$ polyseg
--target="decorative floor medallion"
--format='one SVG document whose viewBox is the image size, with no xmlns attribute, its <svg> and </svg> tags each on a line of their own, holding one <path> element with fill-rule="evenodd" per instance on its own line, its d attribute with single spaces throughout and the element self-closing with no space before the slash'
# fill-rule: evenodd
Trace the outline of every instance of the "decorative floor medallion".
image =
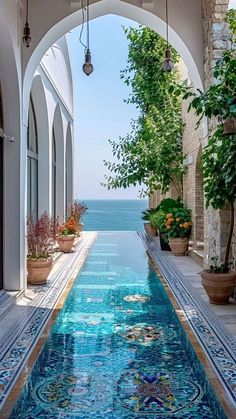
<svg viewBox="0 0 236 419">
<path fill-rule="evenodd" d="M 173 414 L 185 408 L 201 396 L 201 390 L 197 385 L 189 381 L 179 381 L 177 385 L 171 379 L 168 373 L 164 371 L 160 372 L 156 372 L 152 371 L 149 373 L 142 372 L 134 369 L 134 370 L 124 372 L 121 377 L 118 384 L 118 390 L 119 398 L 118 403 L 121 403 L 123 407 L 132 411 L 138 414 L 154 414 L 161 415 Z"/>
<path fill-rule="evenodd" d="M 134 294 L 132 295 L 128 295 L 124 297 L 123 298 L 124 301 L 130 302 L 134 302 L 145 303 L 149 301 L 150 301 L 151 298 L 148 296 L 146 295 Z"/>
<path fill-rule="evenodd" d="M 158 328 L 154 326 L 150 325 L 146 325 L 141 323 L 132 326 L 128 326 L 122 331 L 123 330 L 118 327 L 118 334 L 124 338 L 129 342 L 133 343 L 131 342 L 138 343 L 144 345 L 149 345 L 156 341 L 157 341 L 162 337 L 163 331 L 162 333 L 162 328 Z"/>
</svg>

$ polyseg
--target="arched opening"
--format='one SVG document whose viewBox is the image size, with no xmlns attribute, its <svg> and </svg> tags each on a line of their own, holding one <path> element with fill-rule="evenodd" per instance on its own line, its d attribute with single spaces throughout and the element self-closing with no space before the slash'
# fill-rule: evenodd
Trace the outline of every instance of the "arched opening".
<svg viewBox="0 0 236 419">
<path fill-rule="evenodd" d="M 4 178 L 3 180 L 4 175 L 4 171 L 3 166 L 4 162 L 3 155 L 4 151 L 3 146 L 4 148 L 3 138 L 0 131 L 0 289 L 4 288 L 3 287 L 3 203 L 4 199 L 3 186 Z M 3 105 L 2 98 L 1 83 L 0 86 L 0 130 L 2 129 L 3 131 Z"/>
<path fill-rule="evenodd" d="M 194 222 L 195 230 L 195 248 L 198 250 L 204 250 L 204 198 L 203 179 L 201 163 L 202 157 L 202 149 L 200 146 L 198 153 L 196 164 L 195 173 L 195 224 Z"/>
<path fill-rule="evenodd" d="M 28 119 L 27 140 L 27 215 L 36 218 L 38 217 L 38 136 L 36 116 L 32 96 L 30 96 L 29 113 Z"/>
<path fill-rule="evenodd" d="M 66 143 L 66 180 L 65 184 L 66 188 L 66 213 L 68 210 L 68 206 L 72 203 L 73 197 L 73 192 L 72 188 L 73 184 L 73 168 L 72 147 L 72 138 L 71 127 L 69 123 L 67 128 Z"/>
<path fill-rule="evenodd" d="M 48 105 L 44 85 L 40 75 L 35 75 L 33 81 L 31 91 L 31 102 L 33 103 L 34 109 L 35 119 L 37 123 L 37 144 L 38 150 L 37 154 L 38 162 L 38 196 L 37 213 L 39 217 L 44 211 L 49 212 L 50 206 L 50 194 L 49 190 L 50 180 L 50 151 L 49 130 L 49 126 Z"/>
</svg>

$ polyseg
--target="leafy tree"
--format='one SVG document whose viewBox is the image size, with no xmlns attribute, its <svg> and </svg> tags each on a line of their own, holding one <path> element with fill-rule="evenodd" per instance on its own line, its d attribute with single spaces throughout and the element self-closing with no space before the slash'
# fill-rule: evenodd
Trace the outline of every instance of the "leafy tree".
<svg viewBox="0 0 236 419">
<path fill-rule="evenodd" d="M 227 15 L 226 20 L 228 22 L 232 37 L 232 48 L 223 52 L 221 59 L 217 61 L 213 74 L 216 81 L 204 92 L 199 90 L 196 92 L 190 91 L 184 96 L 193 97 L 190 107 L 194 108 L 199 118 L 198 125 L 203 116 L 210 118 L 215 117 L 218 123 L 214 130 L 210 132 L 209 136 L 208 145 L 204 148 L 202 157 L 204 189 L 207 207 L 211 206 L 217 210 L 223 209 L 228 204 L 230 208 L 230 223 L 225 252 L 224 263 L 220 267 L 214 268 L 216 272 L 228 272 L 229 268 L 229 258 L 233 232 L 234 228 L 234 204 L 236 196 L 236 134 L 224 135 L 224 121 L 228 118 L 236 117 L 236 51 L 234 48 L 234 43 L 236 31 L 236 10 L 230 10 Z"/>
<path fill-rule="evenodd" d="M 112 151 L 118 162 L 104 161 L 105 165 L 113 175 L 105 176 L 106 181 L 104 185 L 109 189 L 114 189 L 122 187 L 126 188 L 132 185 L 144 185 L 140 195 L 150 194 L 159 188 L 163 194 L 167 191 L 172 181 L 180 195 L 182 195 L 182 177 L 184 170 L 182 148 L 182 133 L 183 127 L 181 111 L 182 96 L 186 91 L 186 83 L 181 82 L 177 68 L 169 73 L 164 71 L 163 66 L 164 53 L 166 46 L 166 41 L 151 29 L 140 26 L 139 28 L 127 28 L 125 31 L 129 44 L 128 61 L 127 66 L 121 73 L 121 77 L 127 85 L 131 87 L 131 94 L 125 102 L 135 104 L 140 111 L 139 117 L 131 122 L 131 132 L 124 137 L 120 137 L 118 142 L 110 140 Z M 173 50 L 173 58 L 176 63 L 180 60 L 177 52 Z"/>
</svg>

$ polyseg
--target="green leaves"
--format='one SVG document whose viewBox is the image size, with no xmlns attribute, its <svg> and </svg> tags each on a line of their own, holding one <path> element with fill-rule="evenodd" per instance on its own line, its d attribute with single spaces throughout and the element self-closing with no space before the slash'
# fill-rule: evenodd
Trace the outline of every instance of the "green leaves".
<svg viewBox="0 0 236 419">
<path fill-rule="evenodd" d="M 234 202 L 236 191 L 236 173 L 235 169 L 236 165 L 236 135 L 226 136 L 223 135 L 223 125 L 221 124 L 209 140 L 208 144 L 203 151 L 202 159 L 204 182 L 204 187 L 207 206 L 212 205 L 214 209 L 222 209 L 227 203 Z"/>
<path fill-rule="evenodd" d="M 105 176 L 105 186 L 109 189 L 114 189 L 122 187 L 127 188 L 132 185 L 145 185 L 140 194 L 143 196 L 159 189 L 164 193 L 168 190 L 170 183 L 174 180 L 180 196 L 182 176 L 184 172 L 181 140 L 183 127 L 181 111 L 182 96 L 186 91 L 186 83 L 180 82 L 179 74 L 176 69 L 170 73 L 164 72 L 163 67 L 164 52 L 166 47 L 166 41 L 151 29 L 140 26 L 139 28 L 126 28 L 125 32 L 129 41 L 128 61 L 127 66 L 121 73 L 121 79 L 130 86 L 132 91 L 126 102 L 135 104 L 140 111 L 140 117 L 131 123 L 131 132 L 124 137 L 120 138 L 118 142 L 110 141 L 113 155 L 118 163 L 105 162 L 105 165 L 112 174 Z M 177 52 L 173 50 L 173 57 L 176 64 L 179 59 Z"/>
</svg>

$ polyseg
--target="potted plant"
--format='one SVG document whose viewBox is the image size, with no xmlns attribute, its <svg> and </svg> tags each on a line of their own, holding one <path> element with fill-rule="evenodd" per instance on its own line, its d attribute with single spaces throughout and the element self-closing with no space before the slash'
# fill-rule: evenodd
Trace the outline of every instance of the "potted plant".
<svg viewBox="0 0 236 419">
<path fill-rule="evenodd" d="M 59 228 L 59 234 L 57 238 L 58 243 L 60 251 L 64 252 L 65 253 L 69 253 L 74 245 L 74 241 L 77 230 L 77 225 L 75 220 L 73 217 L 69 217 Z"/>
<path fill-rule="evenodd" d="M 218 61 L 214 70 L 214 77 L 218 81 L 204 92 L 198 91 L 199 95 L 192 93 L 193 99 L 191 105 L 195 110 L 200 119 L 204 116 L 217 118 L 218 124 L 210 134 L 208 145 L 204 148 L 202 157 L 204 189 L 207 207 L 211 206 L 216 210 L 220 210 L 228 207 L 230 216 L 229 228 L 227 237 L 225 253 L 223 258 L 219 255 L 216 262 L 201 273 L 202 283 L 209 297 L 209 301 L 214 304 L 227 304 L 235 286 L 236 277 L 236 273 L 232 268 L 230 261 L 230 256 L 232 240 L 234 228 L 234 205 L 236 193 L 236 135 L 230 134 L 226 127 L 225 122 L 236 116 L 236 56 L 235 50 L 231 49 L 223 53 L 222 59 Z M 227 17 L 231 30 L 235 35 L 236 21 L 236 11 L 230 10 Z"/>
<path fill-rule="evenodd" d="M 235 169 L 236 163 L 236 136 L 232 136 L 230 142 L 226 136 L 225 138 L 223 125 L 220 124 L 210 139 L 208 144 L 204 149 L 202 158 L 203 164 L 203 177 L 206 202 L 207 207 L 211 206 L 216 210 L 220 210 L 229 207 L 230 219 L 225 252 L 223 260 L 218 256 L 217 261 L 206 270 L 201 273 L 202 283 L 209 297 L 210 302 L 214 304 L 227 304 L 235 286 L 236 272 L 232 269 L 232 265 L 230 261 L 230 256 L 232 240 L 234 228 L 234 205 L 236 194 L 236 173 Z"/>
<path fill-rule="evenodd" d="M 146 233 L 152 236 L 156 236 L 157 234 L 157 229 L 153 226 L 152 221 L 153 214 L 155 214 L 157 209 L 151 208 L 142 212 L 142 219 L 147 221 L 148 222 L 144 223 L 144 226 Z"/>
<path fill-rule="evenodd" d="M 166 215 L 171 212 L 173 208 L 182 208 L 184 205 L 180 198 L 176 200 L 172 198 L 166 198 L 161 201 L 156 210 L 157 214 L 155 218 L 155 224 L 159 232 L 161 250 L 168 251 L 172 250 L 171 249 L 168 243 L 168 238 L 167 238 L 165 222 L 166 220 Z"/>
<path fill-rule="evenodd" d="M 176 256 L 184 256 L 187 252 L 189 243 L 189 239 L 191 232 L 192 221 L 191 216 L 191 211 L 187 208 L 183 207 L 181 208 L 172 208 L 171 213 L 166 214 L 163 221 L 165 228 L 165 233 L 169 243 L 170 249 L 171 247 L 172 253 Z"/>
<path fill-rule="evenodd" d="M 148 217 L 150 226 L 149 231 L 150 231 L 149 234 L 153 237 L 157 236 L 157 232 L 156 219 L 156 213 L 155 211 L 150 213 L 149 213 Z"/>
<path fill-rule="evenodd" d="M 168 239 L 166 238 L 165 229 L 166 231 L 165 226 L 163 220 L 167 219 L 166 218 L 166 216 L 165 212 L 159 209 L 157 212 L 152 215 L 152 223 L 155 229 L 156 228 L 157 229 L 159 233 L 159 237 L 161 250 L 165 251 L 169 251 L 171 250 L 168 243 Z"/>
<path fill-rule="evenodd" d="M 28 250 L 27 257 L 27 261 L 28 281 L 30 284 L 39 285 L 46 283 L 49 274 L 52 268 L 53 262 L 51 255 L 52 251 L 52 247 L 56 237 L 57 229 L 57 221 L 53 217 L 49 217 L 48 213 L 44 213 L 38 220 L 32 217 L 27 217 L 27 246 Z"/>
<path fill-rule="evenodd" d="M 86 205 L 82 202 L 81 204 L 78 200 L 75 200 L 71 205 L 69 210 L 70 214 L 70 217 L 72 217 L 75 219 L 77 227 L 76 234 L 77 232 L 77 236 L 80 236 L 80 232 L 84 229 L 83 228 L 82 218 L 87 209 Z"/>
</svg>

